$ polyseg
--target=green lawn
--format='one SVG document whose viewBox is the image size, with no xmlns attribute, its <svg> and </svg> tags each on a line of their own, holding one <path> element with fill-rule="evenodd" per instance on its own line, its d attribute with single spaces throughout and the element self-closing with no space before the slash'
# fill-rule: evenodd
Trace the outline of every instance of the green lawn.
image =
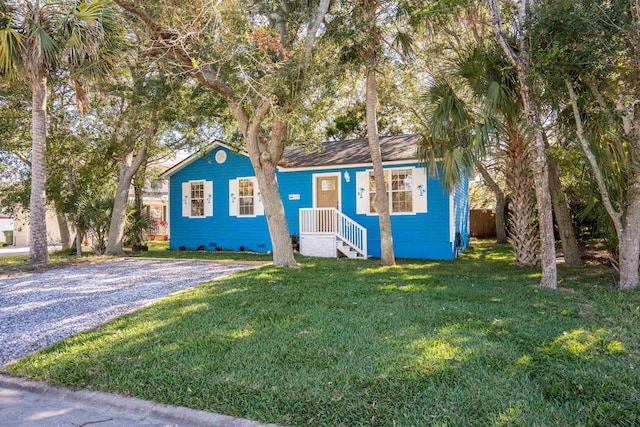
<svg viewBox="0 0 640 427">
<path fill-rule="evenodd" d="M 10 274 L 61 267 L 82 262 L 88 262 L 92 259 L 90 253 L 86 253 L 81 257 L 79 258 L 74 255 L 70 255 L 68 251 L 59 251 L 50 253 L 50 262 L 48 265 L 35 268 L 29 265 L 27 254 L 0 257 L 0 275 L 6 274 Z"/>
<path fill-rule="evenodd" d="M 4 369 L 12 374 L 73 387 L 110 391 L 176 405 L 180 405 L 286 425 L 365 426 L 461 425 L 494 426 L 640 425 L 640 292 L 622 293 L 615 289 L 615 271 L 605 268 L 560 269 L 560 292 L 537 289 L 539 270 L 514 267 L 507 247 L 476 247 L 454 262 L 401 261 L 397 267 L 383 268 L 374 261 L 360 261 L 302 258 L 300 269 L 285 269 L 269 266 L 237 274 L 227 280 L 213 282 L 155 304 L 88 333 L 81 334 Z"/>
</svg>

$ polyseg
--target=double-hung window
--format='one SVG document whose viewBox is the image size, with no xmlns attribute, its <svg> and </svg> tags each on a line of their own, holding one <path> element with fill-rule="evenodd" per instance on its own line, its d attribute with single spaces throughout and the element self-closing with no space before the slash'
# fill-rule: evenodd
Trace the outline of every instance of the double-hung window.
<svg viewBox="0 0 640 427">
<path fill-rule="evenodd" d="M 205 215 L 204 208 L 204 181 L 198 181 L 196 182 L 191 182 L 191 217 L 201 217 Z"/>
<path fill-rule="evenodd" d="M 252 216 L 255 214 L 254 203 L 254 183 L 253 179 L 239 179 L 238 182 L 239 206 L 239 213 L 238 211 L 239 216 Z"/>
<path fill-rule="evenodd" d="M 413 212 L 412 175 L 413 168 L 408 169 L 384 170 L 385 184 L 389 200 L 390 213 L 409 213 Z M 370 213 L 377 213 L 377 194 L 374 174 L 371 170 L 369 173 L 369 191 Z"/>
<path fill-rule="evenodd" d="M 199 180 L 182 182 L 182 216 L 190 218 L 204 218 L 213 216 L 213 208 L 214 204 L 213 193 L 213 181 Z"/>
<path fill-rule="evenodd" d="M 229 216 L 250 218 L 264 215 L 264 209 L 259 188 L 255 177 L 243 177 L 229 180 Z"/>
<path fill-rule="evenodd" d="M 408 213 L 413 212 L 412 198 L 412 169 L 391 170 L 391 188 L 390 192 L 391 206 L 391 213 Z"/>
</svg>

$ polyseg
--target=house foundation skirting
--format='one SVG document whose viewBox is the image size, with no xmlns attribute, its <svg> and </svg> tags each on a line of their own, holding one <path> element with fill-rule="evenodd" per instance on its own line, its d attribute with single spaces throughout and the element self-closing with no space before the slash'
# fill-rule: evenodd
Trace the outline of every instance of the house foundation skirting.
<svg viewBox="0 0 640 427">
<path fill-rule="evenodd" d="M 327 233 L 317 234 L 302 234 L 300 238 L 300 253 L 305 256 L 310 256 L 334 258 L 337 257 L 336 238 L 333 233 Z"/>
</svg>

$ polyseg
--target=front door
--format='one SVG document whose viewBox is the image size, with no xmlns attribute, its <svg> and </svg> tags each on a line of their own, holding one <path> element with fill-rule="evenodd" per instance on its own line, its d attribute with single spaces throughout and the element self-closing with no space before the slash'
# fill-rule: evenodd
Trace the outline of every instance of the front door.
<svg viewBox="0 0 640 427">
<path fill-rule="evenodd" d="M 321 208 L 334 208 L 339 209 L 338 176 L 322 176 L 316 178 L 317 199 L 316 207 Z"/>
<path fill-rule="evenodd" d="M 316 178 L 316 192 L 317 196 L 316 205 L 317 208 L 332 208 L 339 209 L 338 176 L 321 176 Z M 337 219 L 332 211 L 327 211 L 323 210 L 317 212 L 318 231 L 323 232 L 329 232 L 333 233 L 337 231 Z"/>
</svg>

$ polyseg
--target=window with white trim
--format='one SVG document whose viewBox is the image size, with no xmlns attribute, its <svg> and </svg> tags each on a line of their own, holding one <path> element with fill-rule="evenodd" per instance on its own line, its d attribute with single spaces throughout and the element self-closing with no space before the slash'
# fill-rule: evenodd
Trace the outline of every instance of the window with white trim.
<svg viewBox="0 0 640 427">
<path fill-rule="evenodd" d="M 261 196 L 261 193 L 255 177 L 245 177 L 243 178 L 237 178 L 229 180 L 229 216 L 236 217 L 253 217 L 265 215 L 264 207 Z"/>
<path fill-rule="evenodd" d="M 387 190 L 389 201 L 390 213 L 413 213 L 412 175 L 413 169 L 409 168 L 407 169 L 384 170 L 385 185 Z M 377 196 L 375 178 L 373 171 L 369 171 L 369 189 L 370 213 L 377 213 L 376 196 Z M 391 178 L 391 186 L 388 184 Z"/>
<path fill-rule="evenodd" d="M 199 181 L 197 182 L 191 182 L 191 217 L 200 217 L 205 216 L 204 207 L 204 181 Z"/>
<path fill-rule="evenodd" d="M 412 169 L 399 169 L 391 171 L 391 189 L 390 194 L 391 204 L 391 208 L 390 212 L 395 213 L 404 213 L 413 212 L 412 179 Z"/>
<path fill-rule="evenodd" d="M 238 216 L 252 216 L 255 214 L 254 203 L 254 184 L 253 179 L 238 179 L 238 191 L 239 197 Z"/>
</svg>

